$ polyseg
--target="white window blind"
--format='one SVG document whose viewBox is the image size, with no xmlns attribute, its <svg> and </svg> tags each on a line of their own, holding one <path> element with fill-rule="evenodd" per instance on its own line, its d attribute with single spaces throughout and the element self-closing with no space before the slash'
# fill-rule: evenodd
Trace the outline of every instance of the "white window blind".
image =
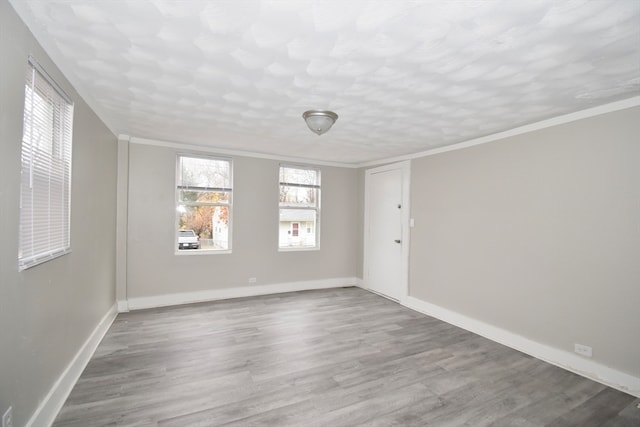
<svg viewBox="0 0 640 427">
<path fill-rule="evenodd" d="M 24 123 L 21 162 L 21 184 L 19 246 L 19 269 L 23 270 L 69 252 L 70 248 L 70 196 L 72 139 L 73 103 L 39 64 L 29 56 L 29 66 L 26 74 L 25 91 Z"/>
</svg>

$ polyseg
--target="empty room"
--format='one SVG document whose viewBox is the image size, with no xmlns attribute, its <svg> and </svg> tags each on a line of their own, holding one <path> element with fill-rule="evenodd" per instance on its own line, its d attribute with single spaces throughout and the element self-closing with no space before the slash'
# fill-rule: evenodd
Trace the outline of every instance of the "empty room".
<svg viewBox="0 0 640 427">
<path fill-rule="evenodd" d="M 191 426 L 640 426 L 640 1 L 469 0 L 0 0 L 0 391 L 0 427 Z"/>
</svg>

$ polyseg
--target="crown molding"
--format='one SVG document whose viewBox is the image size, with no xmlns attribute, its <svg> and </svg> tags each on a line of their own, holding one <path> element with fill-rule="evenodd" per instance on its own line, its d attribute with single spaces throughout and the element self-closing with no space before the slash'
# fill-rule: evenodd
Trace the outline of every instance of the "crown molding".
<svg viewBox="0 0 640 427">
<path fill-rule="evenodd" d="M 640 95 L 631 98 L 559 116 L 489 135 L 445 146 L 435 148 L 416 153 L 364 162 L 354 163 L 335 162 L 316 160 L 305 158 L 280 156 L 266 153 L 227 149 L 216 147 L 159 140 L 135 137 L 123 134 L 118 135 L 118 140 L 125 141 L 135 144 L 149 145 L 169 148 L 198 151 L 208 153 L 231 156 L 237 156 L 257 158 L 304 164 L 345 168 L 365 168 L 403 161 L 416 159 L 429 156 L 498 141 L 511 137 L 528 133 L 596 116 L 640 106 Z"/>
<path fill-rule="evenodd" d="M 119 140 L 127 140 L 133 144 L 147 145 L 184 150 L 189 150 L 221 155 L 247 157 L 274 160 L 298 164 L 336 167 L 345 168 L 358 168 L 358 164 L 325 161 L 296 157 L 289 157 L 257 152 L 225 149 L 216 147 L 182 143 L 135 137 L 121 134 L 118 137 Z"/>
<path fill-rule="evenodd" d="M 503 139 L 568 123 L 613 112 L 640 106 L 640 96 L 636 96 L 631 98 L 583 110 L 525 125 L 508 130 L 450 145 L 435 148 L 420 152 L 407 155 L 359 163 L 357 167 L 368 167 L 408 160 L 411 160 L 479 145 L 498 141 Z"/>
</svg>

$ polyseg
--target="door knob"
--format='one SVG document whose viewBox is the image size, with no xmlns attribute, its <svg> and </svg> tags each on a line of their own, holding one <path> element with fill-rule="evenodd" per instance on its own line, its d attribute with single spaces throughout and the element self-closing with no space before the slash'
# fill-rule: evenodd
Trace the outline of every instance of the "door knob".
<svg viewBox="0 0 640 427">
<path fill-rule="evenodd" d="M 395 239 L 394 242 L 400 244 L 401 242 L 401 240 L 399 239 Z"/>
</svg>

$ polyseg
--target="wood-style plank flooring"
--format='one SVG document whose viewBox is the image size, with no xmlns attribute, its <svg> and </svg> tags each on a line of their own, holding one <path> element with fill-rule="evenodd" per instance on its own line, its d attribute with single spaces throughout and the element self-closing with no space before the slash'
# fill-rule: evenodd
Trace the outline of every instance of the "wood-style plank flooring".
<svg viewBox="0 0 640 427">
<path fill-rule="evenodd" d="M 55 426 L 147 426 L 178 427 L 205 426 L 457 426 L 640 426 L 639 399 L 589 380 L 357 288 L 344 288 L 254 297 L 139 311 L 119 315 L 91 360 L 55 421 Z"/>
</svg>

